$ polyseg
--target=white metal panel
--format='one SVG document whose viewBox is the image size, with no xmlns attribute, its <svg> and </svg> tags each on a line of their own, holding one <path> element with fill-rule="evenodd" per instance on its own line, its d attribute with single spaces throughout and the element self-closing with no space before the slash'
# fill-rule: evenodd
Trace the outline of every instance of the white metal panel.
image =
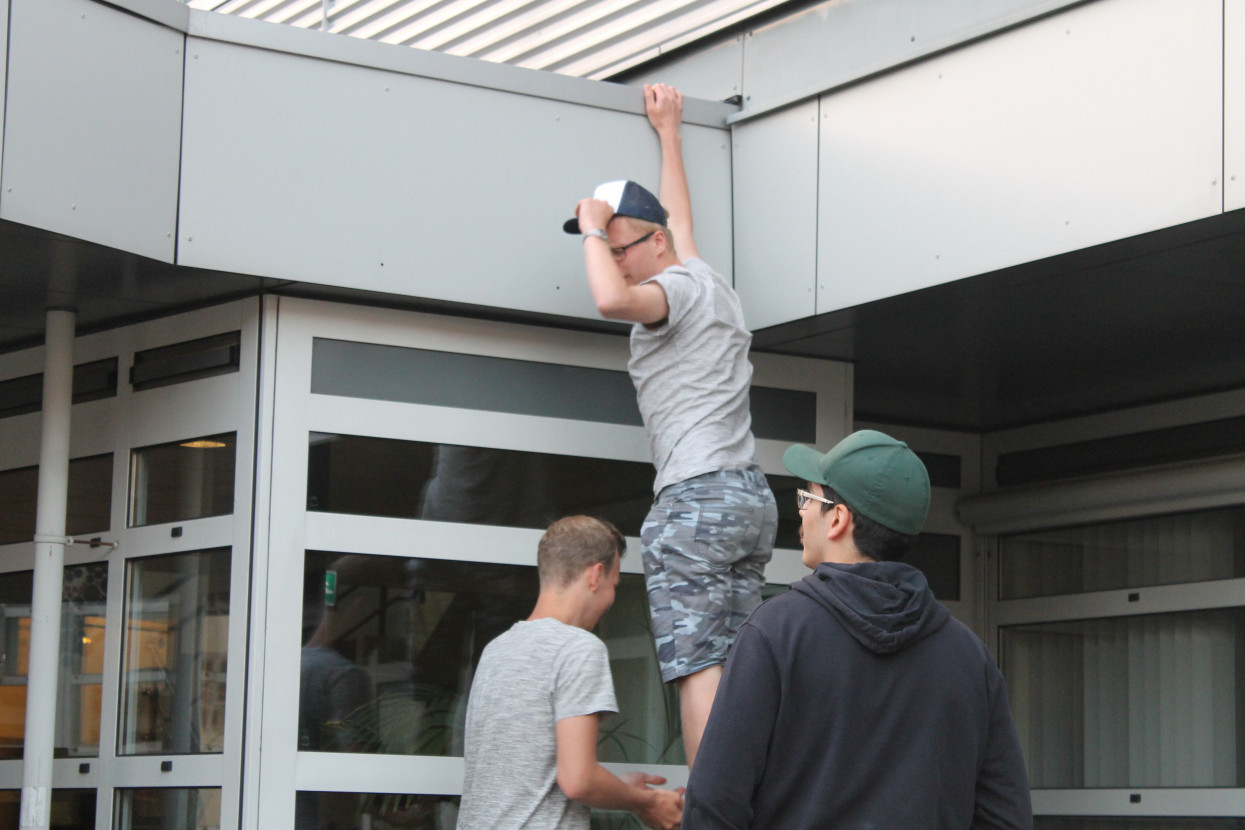
<svg viewBox="0 0 1245 830">
<path fill-rule="evenodd" d="M 1221 0 L 1101 0 L 822 99 L 817 312 L 824 312 L 1220 213 L 1221 205 L 1221 30 Z"/>
<path fill-rule="evenodd" d="M 814 100 L 733 128 L 734 209 L 736 254 L 736 289 L 742 301 L 748 326 L 753 330 L 814 315 L 816 311 L 818 101 Z"/>
<path fill-rule="evenodd" d="M 3 168 L 3 154 L 4 136 L 8 66 L 8 36 L 9 4 L 8 0 L 0 0 L 0 172 Z M 4 202 L 3 191 L 3 178 L 0 174 L 0 208 Z"/>
<path fill-rule="evenodd" d="M 677 87 L 683 94 L 709 100 L 723 101 L 742 94 L 743 36 L 735 36 L 685 57 L 676 58 L 659 62 L 654 68 L 641 74 L 630 76 L 627 81 L 628 85 L 639 86 L 648 83 L 666 83 Z"/>
<path fill-rule="evenodd" d="M 744 111 L 737 116 L 740 120 L 860 79 L 1075 3 L 1080 0 L 867 0 L 826 0 L 749 32 L 744 42 Z"/>
<path fill-rule="evenodd" d="M 1195 788 L 1145 789 L 1034 790 L 1031 796 L 1034 815 L 1105 816 L 1140 817 L 1144 816 L 1207 817 L 1239 816 L 1245 813 L 1245 788 Z"/>
<path fill-rule="evenodd" d="M 631 177 L 657 190 L 659 145 L 644 116 L 191 38 L 188 42 L 185 129 L 178 261 L 182 264 L 480 305 L 597 318 L 586 284 L 579 237 L 563 234 L 560 225 L 600 181 Z M 684 149 L 692 190 L 699 248 L 728 279 L 731 264 L 729 147 L 726 130 L 684 124 Z"/>
<path fill-rule="evenodd" d="M 167 261 L 173 260 L 181 106 L 183 34 L 89 0 L 11 0 L 5 135 L 0 217 Z"/>
<path fill-rule="evenodd" d="M 1245 0 L 1224 0 L 1224 76 L 1225 80 L 1224 99 L 1224 146 L 1225 177 L 1224 211 L 1245 208 Z"/>
<path fill-rule="evenodd" d="M 821 313 L 1216 214 L 1221 211 L 1222 95 L 1222 0 L 1100 0 L 897 72 L 822 98 L 817 311 Z"/>
</svg>

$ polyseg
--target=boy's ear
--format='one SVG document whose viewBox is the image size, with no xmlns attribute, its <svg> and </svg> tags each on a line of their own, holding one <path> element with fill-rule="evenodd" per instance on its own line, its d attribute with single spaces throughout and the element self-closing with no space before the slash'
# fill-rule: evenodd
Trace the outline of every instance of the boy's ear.
<svg viewBox="0 0 1245 830">
<path fill-rule="evenodd" d="M 832 509 L 834 516 L 829 525 L 827 535 L 829 539 L 838 541 L 844 538 L 851 539 L 853 518 L 850 510 L 840 504 L 836 504 Z"/>
</svg>

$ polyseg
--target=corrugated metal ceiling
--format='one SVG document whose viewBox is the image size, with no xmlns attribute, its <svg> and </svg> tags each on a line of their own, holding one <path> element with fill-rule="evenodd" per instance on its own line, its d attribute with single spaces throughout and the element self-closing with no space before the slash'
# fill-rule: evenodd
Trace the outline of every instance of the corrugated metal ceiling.
<svg viewBox="0 0 1245 830">
<path fill-rule="evenodd" d="M 775 7 L 788 0 L 328 0 L 325 20 L 325 0 L 189 0 L 190 7 L 313 29 L 326 28 L 334 33 L 593 79 L 605 78 Z"/>
</svg>

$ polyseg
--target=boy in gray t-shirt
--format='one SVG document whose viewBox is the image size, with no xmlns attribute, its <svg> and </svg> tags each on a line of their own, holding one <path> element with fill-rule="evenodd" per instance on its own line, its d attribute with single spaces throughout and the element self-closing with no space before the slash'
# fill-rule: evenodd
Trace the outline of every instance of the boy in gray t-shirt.
<svg viewBox="0 0 1245 830">
<path fill-rule="evenodd" d="M 666 779 L 638 772 L 616 777 L 596 761 L 596 744 L 600 718 L 617 710 L 606 645 L 590 631 L 613 602 L 624 544 L 614 526 L 586 516 L 571 516 L 552 524 L 537 548 L 541 592 L 531 616 L 492 641 L 483 652 L 471 689 L 466 722 L 465 773 L 458 830 L 585 830 L 589 827 L 589 807 L 630 810 L 651 828 L 676 828 L 681 818 L 681 793 L 649 787 Z"/>
<path fill-rule="evenodd" d="M 660 84 L 644 88 L 647 115 L 661 142 L 661 200 L 633 181 L 608 182 L 577 204 L 576 217 L 563 226 L 568 233 L 583 233 L 585 265 L 590 289 L 603 317 L 632 321 L 630 370 L 656 469 L 655 501 L 642 527 L 641 537 L 654 638 L 663 679 L 678 684 L 686 760 L 693 763 L 728 651 L 743 620 L 757 606 L 777 528 L 777 508 L 762 470 L 755 464 L 749 401 L 752 368 L 747 356 L 751 341 L 737 296 L 728 282 L 700 258 L 693 236 L 690 198 L 681 150 L 682 99 L 676 89 Z"/>
</svg>

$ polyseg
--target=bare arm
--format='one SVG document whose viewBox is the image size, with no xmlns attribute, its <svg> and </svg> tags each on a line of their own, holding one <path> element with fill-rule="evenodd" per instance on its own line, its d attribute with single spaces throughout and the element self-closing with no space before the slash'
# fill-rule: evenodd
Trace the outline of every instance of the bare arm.
<svg viewBox="0 0 1245 830">
<path fill-rule="evenodd" d="M 665 778 L 641 773 L 628 775 L 625 781 L 597 763 L 596 746 L 600 716 L 594 714 L 558 720 L 555 727 L 557 750 L 557 783 L 567 797 L 586 806 L 602 809 L 624 809 L 636 814 L 647 827 L 663 830 L 673 830 L 680 825 L 683 802 L 681 794 L 670 790 L 655 789 L 647 785 L 665 783 Z"/>
<path fill-rule="evenodd" d="M 693 224 L 689 189 L 683 161 L 680 129 L 682 120 L 683 97 L 675 88 L 664 84 L 645 85 L 644 92 L 647 115 L 660 140 L 662 159 L 659 200 L 669 213 L 668 222 L 680 259 L 700 258 L 693 236 Z"/>
<path fill-rule="evenodd" d="M 590 290 L 601 314 L 607 318 L 650 324 L 659 322 L 667 317 L 669 312 L 668 303 L 664 290 L 656 283 L 633 285 L 626 279 L 610 251 L 610 242 L 588 235 L 583 241 L 586 271 Z M 593 199 L 584 199 L 577 204 L 576 213 L 583 233 L 595 229 L 606 229 L 614 211 L 607 202 Z"/>
</svg>

